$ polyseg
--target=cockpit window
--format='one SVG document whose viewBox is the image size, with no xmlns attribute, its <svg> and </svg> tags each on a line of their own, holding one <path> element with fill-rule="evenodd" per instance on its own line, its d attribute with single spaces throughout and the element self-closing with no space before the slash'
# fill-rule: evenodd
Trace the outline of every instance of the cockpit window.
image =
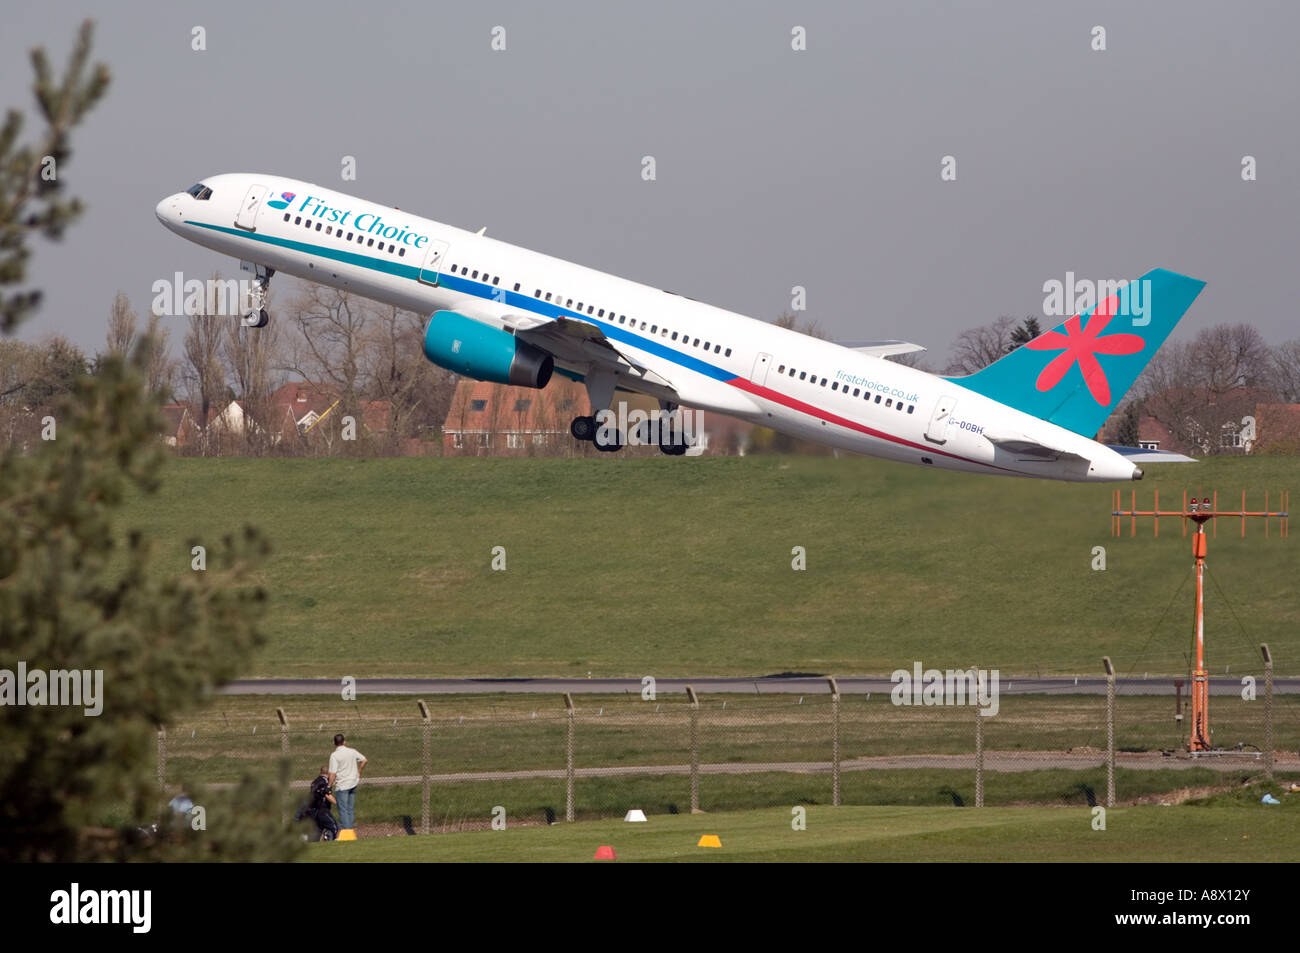
<svg viewBox="0 0 1300 953">
<path fill-rule="evenodd" d="M 198 183 L 185 191 L 197 200 L 208 200 L 212 194 L 212 190 L 202 183 Z"/>
</svg>

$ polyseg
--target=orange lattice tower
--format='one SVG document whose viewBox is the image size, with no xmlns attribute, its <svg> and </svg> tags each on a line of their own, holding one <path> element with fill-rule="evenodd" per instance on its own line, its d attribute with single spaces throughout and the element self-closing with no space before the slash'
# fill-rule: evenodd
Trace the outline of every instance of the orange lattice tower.
<svg viewBox="0 0 1300 953">
<path fill-rule="evenodd" d="M 1112 535 L 1120 536 L 1123 516 L 1130 517 L 1130 536 L 1135 535 L 1138 516 L 1154 516 L 1154 536 L 1159 536 L 1159 517 L 1176 516 L 1183 520 L 1183 535 L 1187 535 L 1188 522 L 1195 524 L 1193 540 L 1196 580 L 1194 627 L 1196 654 L 1191 690 L 1191 722 L 1188 748 L 1193 754 L 1211 750 L 1208 711 L 1209 688 L 1204 649 L 1204 574 L 1208 540 L 1205 530 L 1206 524 L 1220 517 L 1239 517 L 1241 521 L 1241 536 L 1245 537 L 1247 517 L 1265 517 L 1265 534 L 1269 535 L 1269 518 L 1278 517 L 1280 537 L 1288 536 L 1289 504 L 1289 491 L 1281 492 L 1279 510 L 1270 511 L 1267 491 L 1263 511 L 1247 511 L 1244 490 L 1240 510 L 1232 511 L 1218 510 L 1217 491 L 1213 498 L 1203 497 L 1200 501 L 1184 492 L 1182 510 L 1159 510 L 1159 495 L 1156 491 L 1153 509 L 1148 511 L 1136 509 L 1136 490 L 1132 491 L 1130 510 L 1121 510 L 1121 491 L 1114 492 L 1112 514 Z"/>
</svg>

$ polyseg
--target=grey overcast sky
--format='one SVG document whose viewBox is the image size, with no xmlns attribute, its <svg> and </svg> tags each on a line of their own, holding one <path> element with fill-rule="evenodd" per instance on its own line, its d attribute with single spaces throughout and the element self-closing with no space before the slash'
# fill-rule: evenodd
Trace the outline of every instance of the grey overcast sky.
<svg viewBox="0 0 1300 953">
<path fill-rule="evenodd" d="M 1293 2 L 826 3 L 608 3 L 170 2 L 80 3 L 6 0 L 0 37 L 0 105 L 34 109 L 27 49 L 41 43 L 62 64 L 81 18 L 98 22 L 95 53 L 113 72 L 112 91 L 77 133 L 63 180 L 90 208 L 61 244 L 38 243 L 31 278 L 48 296 L 23 337 L 61 331 L 87 350 L 101 348 L 110 298 L 122 288 L 143 312 L 157 278 L 237 273 L 236 262 L 185 242 L 154 220 L 157 199 L 220 171 L 262 171 L 316 182 L 558 256 L 767 320 L 790 306 L 792 286 L 806 286 L 808 313 L 839 339 L 901 338 L 923 344 L 941 359 L 957 332 L 1000 316 L 1042 313 L 1044 281 L 1066 276 L 1125 279 L 1162 265 L 1209 283 L 1179 330 L 1180 338 L 1220 321 L 1253 321 L 1272 343 L 1300 336 L 1293 291 L 1300 212 L 1300 5 Z M 956 157 L 957 181 L 939 179 L 944 155 Z M 341 181 L 342 158 L 356 156 L 357 181 Z M 1258 181 L 1242 182 L 1245 155 L 1257 159 Z M 1095 24 L 1106 28 L 1106 52 L 1090 49 Z M 807 51 L 790 49 L 795 25 L 807 30 Z M 206 29 L 206 52 L 190 50 L 195 25 Z M 645 155 L 657 160 L 657 181 L 640 178 Z M 505 27 L 506 51 L 491 50 L 492 28 Z"/>
</svg>

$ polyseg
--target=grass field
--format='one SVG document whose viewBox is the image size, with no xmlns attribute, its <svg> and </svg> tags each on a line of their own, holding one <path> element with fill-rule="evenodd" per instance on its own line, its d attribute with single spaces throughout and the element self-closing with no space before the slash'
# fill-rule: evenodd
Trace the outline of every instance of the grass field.
<svg viewBox="0 0 1300 953">
<path fill-rule="evenodd" d="M 159 496 L 129 501 L 120 529 L 140 528 L 156 540 L 159 571 L 189 572 L 191 542 L 213 541 L 247 521 L 263 529 L 275 549 L 260 575 L 270 594 L 267 645 L 250 675 L 443 675 L 454 676 L 760 674 L 788 671 L 872 675 L 912 664 L 997 667 L 1008 674 L 1098 673 L 1100 655 L 1110 654 L 1122 673 L 1184 673 L 1189 642 L 1190 546 L 1170 519 L 1154 541 L 1148 524 L 1135 540 L 1108 536 L 1112 488 L 956 475 L 861 458 L 781 458 L 615 459 L 171 460 Z M 1300 674 L 1300 603 L 1293 590 L 1300 549 L 1253 524 L 1245 541 L 1228 525 L 1211 544 L 1207 620 L 1212 671 L 1258 671 L 1257 642 L 1271 642 L 1279 673 Z M 1153 467 L 1136 487 L 1145 506 L 1158 488 L 1165 503 L 1216 489 L 1234 501 L 1244 488 L 1258 507 L 1265 489 L 1295 488 L 1300 464 L 1281 456 Z M 806 547 L 807 571 L 790 568 L 794 546 Z M 1107 570 L 1092 571 L 1092 548 L 1107 549 Z M 506 549 L 506 572 L 489 568 L 497 545 Z"/>
<path fill-rule="evenodd" d="M 651 816 L 645 825 L 609 820 L 416 837 L 400 837 L 309 845 L 306 860 L 324 862 L 589 862 L 600 845 L 612 845 L 620 861 L 763 861 L 796 862 L 831 861 L 1218 862 L 1293 861 L 1300 849 L 1300 795 L 1277 795 L 1283 804 L 1269 807 L 1258 804 L 1259 790 L 1246 796 L 1213 798 L 1203 805 L 1116 808 L 1105 812 L 1106 830 L 1093 830 L 1093 813 L 1086 807 L 1041 808 L 807 807 L 805 831 L 793 830 L 791 807 L 704 815 Z M 703 834 L 717 834 L 722 848 L 696 847 Z"/>
</svg>

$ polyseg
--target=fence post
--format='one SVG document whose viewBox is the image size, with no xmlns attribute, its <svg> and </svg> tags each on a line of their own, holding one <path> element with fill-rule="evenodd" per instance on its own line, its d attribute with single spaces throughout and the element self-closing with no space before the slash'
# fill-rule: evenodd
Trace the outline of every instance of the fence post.
<svg viewBox="0 0 1300 953">
<path fill-rule="evenodd" d="M 984 807 L 984 718 L 978 705 L 971 708 L 975 712 L 976 726 L 976 784 L 975 807 Z M 978 684 L 979 668 L 974 667 L 975 683 Z"/>
<path fill-rule="evenodd" d="M 574 790 L 575 768 L 574 757 L 575 713 L 571 693 L 565 692 L 563 697 L 566 709 L 567 726 L 566 739 L 566 822 L 574 822 Z"/>
<path fill-rule="evenodd" d="M 165 725 L 159 724 L 157 730 L 157 750 L 158 754 L 157 765 L 157 774 L 160 791 L 165 791 L 166 785 L 166 762 L 167 758 L 166 741 L 166 732 Z"/>
<path fill-rule="evenodd" d="M 1103 662 L 1107 678 L 1106 722 L 1107 726 L 1107 752 L 1106 756 L 1107 774 L 1107 790 L 1106 807 L 1110 808 L 1115 806 L 1115 759 L 1116 755 L 1115 740 L 1115 694 L 1116 688 L 1115 673 L 1112 661 L 1109 656 L 1104 656 Z"/>
<path fill-rule="evenodd" d="M 685 688 L 690 706 L 690 797 L 691 805 L 690 809 L 692 814 L 700 813 L 699 802 L 699 788 L 698 781 L 699 759 L 698 719 L 699 705 L 698 698 L 693 688 L 687 684 Z"/>
<path fill-rule="evenodd" d="M 833 783 L 832 802 L 833 806 L 839 806 L 841 802 L 840 761 L 840 695 L 836 679 L 832 676 L 828 676 L 831 698 L 833 720 L 832 729 L 832 773 Z"/>
<path fill-rule="evenodd" d="M 417 704 L 422 720 L 422 799 L 421 832 L 426 835 L 430 833 L 431 815 L 430 807 L 431 763 L 431 719 L 426 703 L 422 700 L 417 700 Z"/>
<path fill-rule="evenodd" d="M 1265 768 L 1266 774 L 1270 781 L 1274 779 L 1274 734 L 1273 711 L 1273 664 L 1270 650 L 1267 644 L 1261 644 L 1260 649 L 1264 660 L 1265 676 Z"/>
<path fill-rule="evenodd" d="M 281 748 L 283 768 L 282 773 L 282 778 L 284 782 L 282 797 L 282 822 L 284 826 L 288 827 L 290 814 L 289 763 L 289 738 L 287 717 L 282 707 L 277 707 L 275 711 L 280 725 Z"/>
</svg>

